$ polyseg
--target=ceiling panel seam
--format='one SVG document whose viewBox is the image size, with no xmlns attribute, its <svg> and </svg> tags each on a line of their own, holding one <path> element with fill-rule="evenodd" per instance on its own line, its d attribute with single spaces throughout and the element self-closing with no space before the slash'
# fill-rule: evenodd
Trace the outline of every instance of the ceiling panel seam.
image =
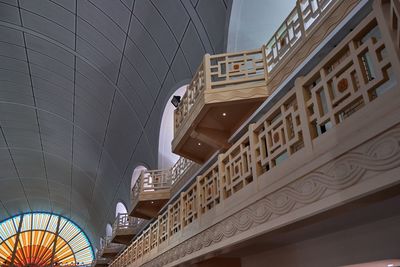
<svg viewBox="0 0 400 267">
<path fill-rule="evenodd" d="M 77 60 L 75 55 L 74 58 L 74 64 L 73 81 L 74 79 L 73 86 L 73 97 L 72 118 L 72 130 L 71 151 L 71 155 L 70 176 L 70 183 L 69 206 L 70 210 L 69 211 L 70 217 L 72 217 L 72 204 L 73 182 L 74 160 L 74 147 L 75 125 L 75 118 L 76 90 L 76 64 Z M 74 28 L 74 47 L 76 53 L 77 47 L 77 21 L 78 7 L 77 0 L 75 0 L 75 7 Z"/>
<path fill-rule="evenodd" d="M 45 156 L 43 152 L 43 143 L 40 124 L 39 119 L 39 115 L 37 109 L 35 109 L 35 113 L 37 125 L 38 126 L 39 138 L 42 151 L 42 156 L 43 166 L 45 174 L 47 186 L 48 199 L 50 206 L 52 212 L 53 210 L 53 204 L 51 199 L 50 188 L 48 178 L 46 162 Z M 31 68 L 29 60 L 28 50 L 27 49 L 25 33 L 23 31 L 22 35 L 25 48 L 25 54 L 26 56 L 29 75 L 34 106 L 36 107 L 37 106 L 35 94 L 34 89 L 31 72 Z M 17 0 L 17 2 L 21 26 L 24 27 L 22 19 L 21 11 L 20 2 L 21 1 Z"/>
<path fill-rule="evenodd" d="M 180 0 L 186 11 L 193 22 L 193 24 L 198 35 L 202 45 L 205 52 L 210 53 L 215 53 L 211 43 L 211 41 L 208 37 L 208 36 L 207 32 L 202 23 L 197 12 L 189 1 L 184 1 Z M 209 42 L 204 42 L 203 40 L 207 40 Z"/>
<path fill-rule="evenodd" d="M 111 206 L 114 202 L 119 191 L 120 187 L 123 182 L 123 178 L 124 179 L 130 163 L 136 151 L 137 146 L 143 134 L 146 136 L 145 131 L 145 129 L 156 104 L 161 90 L 159 90 L 157 96 L 157 97 L 152 106 L 152 108 L 150 114 L 145 123 L 145 125 L 136 144 L 134 149 L 131 154 L 130 158 L 126 167 L 120 179 L 116 190 L 113 197 L 113 201 L 112 201 L 107 209 L 107 210 L 106 214 L 104 219 L 103 217 L 102 225 L 105 225 L 106 222 L 110 212 Z M 182 36 L 181 41 L 178 46 L 174 54 L 172 62 L 173 62 L 180 48 L 180 44 L 182 41 L 190 24 L 190 20 L 189 20 L 185 28 L 184 33 Z M 166 75 L 163 82 L 161 87 L 159 88 L 162 88 L 168 76 L 169 75 Z M 170 64 L 168 69 L 167 74 L 171 71 L 171 68 L 172 64 Z M 150 152 L 153 154 L 151 150 Z"/>
<path fill-rule="evenodd" d="M 92 63 L 85 57 L 84 57 L 70 48 L 55 40 L 49 37 L 35 31 L 19 26 L 14 24 L 1 21 L 0 22 L 0 26 L 2 25 L 10 28 L 19 30 L 23 32 L 28 33 L 47 41 L 63 49 L 76 56 L 80 59 L 86 63 L 103 76 L 104 79 L 107 80 L 112 87 L 116 88 L 119 93 L 124 99 L 128 105 L 130 109 L 134 112 L 136 119 L 138 119 L 140 126 L 143 127 L 143 125 L 140 120 L 136 110 L 133 107 L 126 96 L 107 76 L 99 69 L 98 69 L 96 65 Z"/>
<path fill-rule="evenodd" d="M 125 33 L 128 34 L 128 37 L 135 46 L 138 49 L 149 65 L 158 81 L 161 83 L 152 65 L 148 59 L 141 50 L 133 39 L 129 37 L 129 31 L 131 20 L 131 18 L 130 18 L 127 32 L 123 29 L 109 16 L 101 9 L 89 0 L 87 1 L 91 4 L 102 13 L 107 17 L 119 28 Z M 125 52 L 125 44 L 122 51 L 106 36 L 93 25 L 89 22 L 80 16 L 77 16 L 81 19 L 94 28 L 100 34 L 108 40 L 122 55 L 124 58 Z M 125 58 L 135 70 L 138 75 L 145 85 L 149 93 L 154 97 L 151 93 L 151 91 L 148 84 L 137 69 L 135 65 L 130 61 L 128 57 L 125 57 Z M 106 56 L 87 40 L 83 38 L 81 36 L 79 37 L 83 39 L 88 43 L 101 54 L 106 58 L 108 58 Z M 133 7 L 131 11 L 129 10 L 131 15 L 133 13 Z M 140 99 L 141 99 L 140 95 L 135 92 Z M 123 74 L 122 74 L 125 79 L 127 77 Z M 134 1 L 133 6 L 134 7 L 135 2 Z"/>
<path fill-rule="evenodd" d="M 29 210 L 32 211 L 31 205 L 26 193 L 26 191 L 22 182 L 20 174 L 15 162 L 14 158 L 10 149 L 8 145 L 8 142 L 6 137 L 2 126 L 0 124 L 0 131 L 3 137 L 5 143 L 7 147 L 8 152 L 14 168 L 21 186 L 21 188 L 23 192 L 28 205 Z M 10 213 L 9 215 L 11 216 Z"/>
<path fill-rule="evenodd" d="M 181 44 L 181 43 L 183 39 L 181 38 L 180 42 L 169 24 L 165 18 L 157 7 L 154 3 L 153 0 L 150 0 L 150 2 L 159 14 L 164 21 L 167 26 L 171 32 L 174 38 L 178 44 L 179 48 Z M 191 75 L 193 75 L 193 73 L 187 59 L 185 54 L 182 48 L 181 51 L 183 55 L 185 62 L 188 67 L 190 71 Z M 173 63 L 173 58 L 169 64 L 170 65 L 174 64 Z M 191 19 L 189 17 L 189 23 Z M 184 35 L 185 34 L 181 35 L 184 36 Z M 176 82 L 176 79 L 175 80 Z"/>
<path fill-rule="evenodd" d="M 99 159 L 98 164 L 96 171 L 95 182 L 91 195 L 91 197 L 90 206 L 93 207 L 93 200 L 94 194 L 98 179 L 97 179 L 103 152 L 108 130 L 110 120 L 112 111 L 114 104 L 116 94 L 116 90 L 114 90 L 114 92 L 112 100 L 112 104 L 110 110 L 110 111 L 107 122 L 106 129 L 104 136 L 102 148 Z M 130 28 L 133 11 L 131 11 L 130 14 L 129 22 L 127 31 L 125 35 L 124 45 L 123 47 L 123 51 L 125 50 L 128 37 L 128 33 Z M 122 63 L 124 58 L 124 54 L 122 54 L 119 66 L 119 68 L 117 76 L 116 84 L 118 84 L 119 79 L 121 71 Z M 86 220 L 84 228 L 85 229 L 88 223 Z"/>
</svg>

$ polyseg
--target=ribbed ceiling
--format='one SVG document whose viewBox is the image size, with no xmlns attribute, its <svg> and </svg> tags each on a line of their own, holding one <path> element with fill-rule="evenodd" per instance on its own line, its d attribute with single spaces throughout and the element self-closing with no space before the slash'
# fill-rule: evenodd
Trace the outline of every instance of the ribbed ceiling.
<svg viewBox="0 0 400 267">
<path fill-rule="evenodd" d="M 66 216 L 77 222 L 89 235 L 96 244 L 105 231 L 105 225 L 113 220 L 116 202 L 121 201 L 130 206 L 130 180 L 133 169 L 139 164 L 156 168 L 159 126 L 164 105 L 174 89 L 192 77 L 204 54 L 222 52 L 225 32 L 225 23 L 232 0 L 40 0 L 0 0 L 0 220 L 21 212 L 34 211 L 52 211 Z"/>
</svg>

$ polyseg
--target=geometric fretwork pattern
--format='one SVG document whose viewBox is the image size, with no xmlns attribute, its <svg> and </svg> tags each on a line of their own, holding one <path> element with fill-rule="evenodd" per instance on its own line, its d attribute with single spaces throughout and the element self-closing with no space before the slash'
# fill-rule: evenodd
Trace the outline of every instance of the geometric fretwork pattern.
<svg viewBox="0 0 400 267">
<path fill-rule="evenodd" d="M 86 235 L 77 225 L 63 217 L 57 215 L 46 213 L 27 213 L 10 218 L 0 223 L 0 266 L 48 266 L 53 264 L 68 265 L 85 265 L 90 264 L 93 260 L 93 251 L 90 243 Z"/>
</svg>

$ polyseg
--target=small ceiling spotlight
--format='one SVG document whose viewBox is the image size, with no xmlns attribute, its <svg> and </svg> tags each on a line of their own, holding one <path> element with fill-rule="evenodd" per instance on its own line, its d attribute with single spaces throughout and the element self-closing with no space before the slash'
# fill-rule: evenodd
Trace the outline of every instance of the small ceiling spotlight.
<svg viewBox="0 0 400 267">
<path fill-rule="evenodd" d="M 154 204 L 154 201 L 151 201 L 151 204 Z"/>
<path fill-rule="evenodd" d="M 198 146 L 201 146 L 201 144 L 202 143 L 198 142 Z"/>
<path fill-rule="evenodd" d="M 171 100 L 171 102 L 175 107 L 179 107 L 178 106 L 181 100 L 181 97 L 179 96 L 174 95 Z"/>
<path fill-rule="evenodd" d="M 227 113 L 223 112 L 222 115 L 224 117 L 228 116 L 227 115 Z"/>
</svg>

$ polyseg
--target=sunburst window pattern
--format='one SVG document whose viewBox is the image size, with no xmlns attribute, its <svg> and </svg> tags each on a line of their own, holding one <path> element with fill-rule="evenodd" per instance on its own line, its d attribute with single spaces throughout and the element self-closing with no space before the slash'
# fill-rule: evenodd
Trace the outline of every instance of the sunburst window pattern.
<svg viewBox="0 0 400 267">
<path fill-rule="evenodd" d="M 44 213 L 26 213 L 6 220 L 0 223 L 0 266 L 8 266 L 12 265 L 21 267 L 30 266 L 42 267 L 43 266 L 81 266 L 90 265 L 94 257 L 93 251 L 90 243 L 84 232 L 75 224 L 71 221 L 63 217 L 54 214 Z"/>
</svg>

